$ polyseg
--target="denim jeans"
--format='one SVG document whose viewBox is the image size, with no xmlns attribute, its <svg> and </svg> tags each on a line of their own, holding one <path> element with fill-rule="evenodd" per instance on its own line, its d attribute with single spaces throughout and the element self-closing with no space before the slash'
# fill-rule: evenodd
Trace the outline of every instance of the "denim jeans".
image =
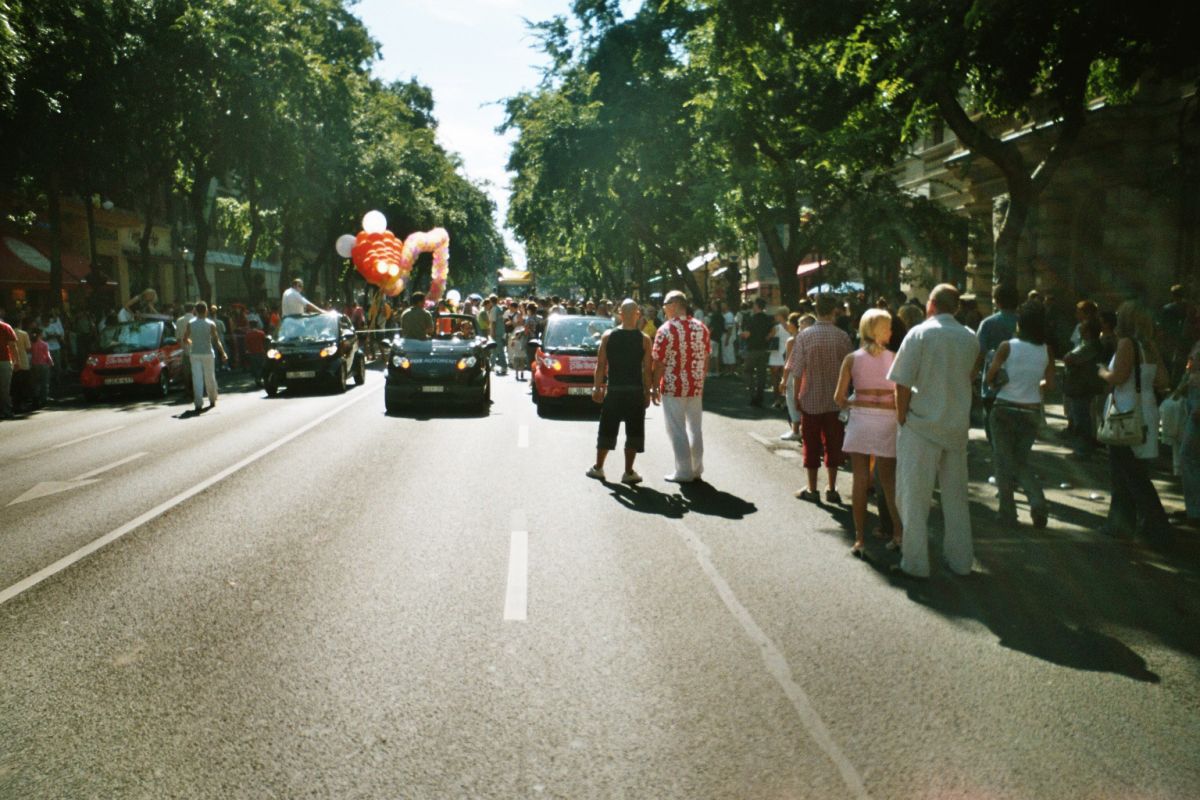
<svg viewBox="0 0 1200 800">
<path fill-rule="evenodd" d="M 1084 397 L 1064 397 L 1064 408 L 1075 442 L 1073 449 L 1077 453 L 1082 453 L 1092 448 L 1095 444 L 1095 425 L 1092 413 L 1092 396 Z"/>
<path fill-rule="evenodd" d="M 1047 509 L 1043 490 L 1030 463 L 1029 458 L 1040 423 L 1040 415 L 1038 411 L 1011 406 L 997 400 L 991 412 L 989 423 L 991 428 L 994 469 L 999 496 L 999 511 L 1001 518 L 1016 519 L 1015 488 L 1019 483 L 1028 499 L 1033 514 L 1045 514 Z"/>
<path fill-rule="evenodd" d="M 764 396 L 768 373 L 769 351 L 752 349 L 747 351 L 746 356 L 747 380 L 751 390 L 752 399 L 760 403 Z"/>
</svg>

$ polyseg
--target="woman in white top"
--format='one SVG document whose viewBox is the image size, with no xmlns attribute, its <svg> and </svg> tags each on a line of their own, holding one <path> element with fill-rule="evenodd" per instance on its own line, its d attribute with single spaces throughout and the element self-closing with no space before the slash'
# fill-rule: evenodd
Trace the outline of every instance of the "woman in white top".
<svg viewBox="0 0 1200 800">
<path fill-rule="evenodd" d="M 784 398 L 777 388 L 782 380 L 783 370 L 788 350 L 788 342 L 790 334 L 787 327 L 787 323 L 791 310 L 784 305 L 776 309 L 774 317 L 774 325 L 769 334 L 769 343 L 774 343 L 774 348 L 770 350 L 768 357 L 768 366 L 770 370 L 771 387 L 776 387 L 773 408 L 784 408 Z"/>
<path fill-rule="evenodd" d="M 1149 474 L 1149 465 L 1158 455 L 1158 411 L 1155 390 L 1166 391 L 1169 387 L 1169 379 L 1161 365 L 1161 356 L 1155 344 L 1153 319 L 1149 311 L 1138 301 L 1128 300 L 1118 308 L 1115 333 L 1118 339 L 1115 353 L 1108 366 L 1098 368 L 1099 376 L 1113 388 L 1109 404 L 1116 412 L 1128 412 L 1140 401 L 1147 435 L 1139 446 L 1108 446 L 1112 490 L 1108 522 L 1101 530 L 1108 535 L 1125 536 L 1132 530 L 1157 545 L 1166 545 L 1170 539 L 1170 523 Z"/>
<path fill-rule="evenodd" d="M 988 383 L 998 390 L 989 420 L 993 453 L 994 469 L 999 495 L 999 518 L 1002 523 L 1017 524 L 1017 513 L 1014 496 L 1016 484 L 1020 484 L 1029 502 L 1034 527 L 1044 528 L 1048 521 L 1048 509 L 1042 486 L 1030 463 L 1029 458 L 1042 418 L 1043 393 L 1052 385 L 1055 366 L 1046 343 L 1046 312 L 1040 301 L 1030 301 L 1019 307 L 1015 338 L 1000 343 L 986 377 Z"/>
</svg>

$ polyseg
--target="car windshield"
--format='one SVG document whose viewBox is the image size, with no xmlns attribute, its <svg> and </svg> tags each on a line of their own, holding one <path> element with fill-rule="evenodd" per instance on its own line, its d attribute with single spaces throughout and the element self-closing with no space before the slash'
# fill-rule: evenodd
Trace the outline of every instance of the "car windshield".
<svg viewBox="0 0 1200 800">
<path fill-rule="evenodd" d="M 279 342 L 323 341 L 338 338 L 338 327 L 336 318 L 328 315 L 314 315 L 308 316 L 290 316 L 282 318 L 275 340 Z"/>
<path fill-rule="evenodd" d="M 100 351 L 104 353 L 125 353 L 158 348 L 164 326 L 162 321 L 151 320 L 120 323 L 106 327 L 100 334 Z"/>
<path fill-rule="evenodd" d="M 605 331 L 614 326 L 614 321 L 607 317 L 596 317 L 555 315 L 548 320 L 547 327 L 543 341 L 543 349 L 559 352 L 574 352 L 587 353 L 598 352 L 600 341 Z"/>
</svg>

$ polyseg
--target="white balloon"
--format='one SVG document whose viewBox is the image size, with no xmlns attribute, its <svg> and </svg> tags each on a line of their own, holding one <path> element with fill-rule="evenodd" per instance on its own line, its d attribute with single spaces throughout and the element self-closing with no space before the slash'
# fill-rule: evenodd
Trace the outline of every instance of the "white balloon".
<svg viewBox="0 0 1200 800">
<path fill-rule="evenodd" d="M 373 210 L 366 213 L 362 219 L 362 229 L 368 233 L 381 233 L 387 229 L 387 221 L 385 216 L 377 210 Z"/>
<path fill-rule="evenodd" d="M 446 295 L 446 299 L 453 304 L 457 305 L 461 299 L 461 293 L 456 289 L 451 289 Z"/>
<path fill-rule="evenodd" d="M 339 256 L 346 258 L 350 258 L 352 254 L 352 250 L 356 242 L 356 237 L 350 234 L 344 234 L 337 239 L 335 245 L 335 249 Z"/>
</svg>

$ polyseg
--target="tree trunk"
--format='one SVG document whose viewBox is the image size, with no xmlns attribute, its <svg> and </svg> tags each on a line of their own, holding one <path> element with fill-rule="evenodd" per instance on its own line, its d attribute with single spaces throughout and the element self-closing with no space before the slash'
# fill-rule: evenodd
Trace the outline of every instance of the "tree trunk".
<svg viewBox="0 0 1200 800">
<path fill-rule="evenodd" d="M 192 267 L 199 293 L 197 300 L 203 300 L 210 303 L 213 301 L 213 292 L 205 268 L 210 228 L 208 209 L 208 185 L 210 176 L 206 170 L 199 168 L 196 172 L 190 199 L 190 203 L 195 233 Z"/>
<path fill-rule="evenodd" d="M 153 202 L 147 202 L 143 210 L 144 216 L 144 225 L 139 241 L 140 267 L 141 272 L 139 285 L 150 286 L 153 282 L 150 277 L 153 273 L 151 261 L 150 245 L 151 241 L 154 221 L 153 216 Z M 149 197 L 153 193 L 147 193 Z"/>
<path fill-rule="evenodd" d="M 1018 255 L 1021 239 L 1028 217 L 1031 205 L 1030 201 L 1018 193 L 1010 194 L 1008 209 L 995 244 L 993 270 L 993 280 L 995 284 L 1017 286 L 1019 266 Z"/>
<path fill-rule="evenodd" d="M 97 251 L 95 226 L 93 196 L 92 193 L 88 193 L 83 196 L 89 248 L 89 259 L 94 265 L 97 261 L 98 255 Z"/>
<path fill-rule="evenodd" d="M 61 303 L 62 293 L 62 268 L 61 245 L 62 226 L 60 196 L 60 177 L 57 169 L 53 169 L 49 176 L 47 188 L 48 212 L 47 212 L 50 229 L 50 280 L 51 306 L 56 307 Z M 94 260 L 91 266 L 92 270 L 97 269 Z"/>
<path fill-rule="evenodd" d="M 775 267 L 775 272 L 780 285 L 781 302 L 790 308 L 796 307 L 799 299 L 799 279 L 795 272 L 800 256 L 793 252 L 798 249 L 798 238 L 796 226 L 791 226 L 791 234 L 787 247 L 784 246 L 776 226 L 772 223 L 759 220 L 757 226 L 767 248 L 768 253 Z"/>
<path fill-rule="evenodd" d="M 263 230 L 263 224 L 257 200 L 257 192 L 253 176 L 247 181 L 248 191 L 248 204 L 250 219 L 250 234 L 245 244 L 240 271 L 246 291 L 247 303 L 252 306 L 255 292 L 253 264 L 254 258 Z"/>
<path fill-rule="evenodd" d="M 292 262 L 294 249 L 293 244 L 294 239 L 292 223 L 289 216 L 285 211 L 281 234 L 280 251 L 280 261 L 281 267 L 279 277 L 279 284 L 277 288 L 277 295 L 281 297 L 283 292 L 289 287 L 293 276 Z"/>
</svg>

